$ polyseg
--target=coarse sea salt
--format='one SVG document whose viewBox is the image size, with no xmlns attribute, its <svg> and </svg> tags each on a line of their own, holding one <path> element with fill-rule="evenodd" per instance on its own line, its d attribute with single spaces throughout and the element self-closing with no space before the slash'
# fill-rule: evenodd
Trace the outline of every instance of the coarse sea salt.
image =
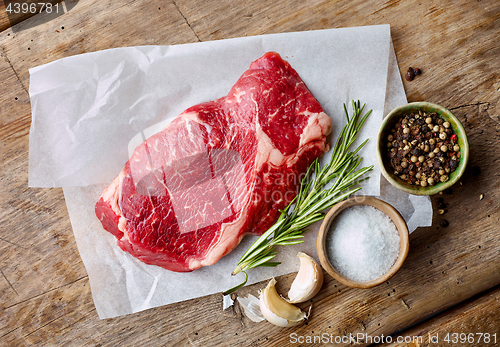
<svg viewBox="0 0 500 347">
<path fill-rule="evenodd" d="M 353 280 L 362 282 L 374 280 L 387 272 L 395 262 L 399 254 L 400 237 L 395 225 L 385 213 L 371 206 L 365 205 L 358 205 L 346 209 L 339 214 L 332 223 L 326 238 L 326 248 L 329 260 L 336 269 L 345 276 Z"/>
</svg>

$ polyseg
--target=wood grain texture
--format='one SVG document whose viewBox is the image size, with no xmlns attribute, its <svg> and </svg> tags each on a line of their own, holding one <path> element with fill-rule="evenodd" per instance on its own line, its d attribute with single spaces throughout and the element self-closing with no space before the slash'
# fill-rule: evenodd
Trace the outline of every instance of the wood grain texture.
<svg viewBox="0 0 500 347">
<path fill-rule="evenodd" d="M 105 49 L 130 46 L 158 44 L 177 44 L 199 41 L 173 3 L 160 1 L 151 1 L 146 5 L 139 1 L 85 1 L 79 3 L 68 13 L 43 24 L 48 14 L 43 13 L 18 24 L 20 31 L 13 34 L 10 29 L 0 33 L 0 46 L 5 54 L 9 59 L 20 80 L 25 86 L 29 85 L 29 68 L 53 61 L 68 56 Z M 41 20 L 42 24 L 33 27 L 32 20 Z"/>
<path fill-rule="evenodd" d="M 399 334 L 401 342 L 389 343 L 381 344 L 381 347 L 403 347 L 454 346 L 497 346 L 500 342 L 499 336 L 500 328 L 500 288 L 496 287 L 481 296 L 468 300 L 462 304 L 448 311 L 438 315 Z"/>
<path fill-rule="evenodd" d="M 290 334 L 316 336 L 324 333 L 338 336 L 360 332 L 372 335 L 390 334 L 416 323 L 432 314 L 465 301 L 500 284 L 500 241 L 498 237 L 500 180 L 500 105 L 500 42 L 500 3 L 494 0 L 468 1 L 435 0 L 426 2 L 388 0 L 381 3 L 373 0 L 303 1 L 198 1 L 194 0 L 114 1 L 79 1 L 68 13 L 58 17 L 38 14 L 0 32 L 0 171 L 0 345 L 13 346 L 146 346 L 291 345 Z M 346 288 L 327 276 L 322 291 L 314 298 L 311 318 L 307 325 L 288 329 L 279 328 L 264 322 L 256 324 L 246 318 L 238 305 L 222 312 L 221 295 L 217 294 L 113 319 L 99 320 L 93 304 L 86 271 L 79 257 L 61 190 L 27 188 L 28 139 L 31 116 L 29 98 L 29 68 L 67 56 L 109 48 L 150 44 L 166 45 L 272 33 L 389 23 L 402 75 L 409 66 L 420 67 L 424 73 L 411 82 L 403 81 L 409 101 L 431 101 L 450 108 L 463 123 L 470 141 L 471 160 L 461 183 L 454 186 L 451 193 L 432 197 L 435 209 L 439 197 L 448 205 L 446 215 L 434 215 L 432 227 L 417 229 L 410 238 L 410 253 L 401 271 L 388 282 L 370 290 Z M 498 291 L 488 294 L 471 306 L 462 306 L 453 316 L 428 322 L 429 331 L 445 331 L 449 320 L 471 332 L 480 332 L 471 315 L 479 314 L 489 321 L 485 306 L 497 307 Z M 279 277 L 278 291 L 285 292 L 293 279 L 293 275 Z M 243 288 L 237 295 L 256 294 L 264 283 Z M 438 225 L 443 217 L 451 223 L 446 229 Z"/>
<path fill-rule="evenodd" d="M 0 3 L 0 31 L 2 31 L 12 27 L 21 22 L 41 12 L 45 12 L 49 11 L 46 6 L 47 4 L 54 5 L 60 3 L 64 0 L 2 0 Z M 57 9 L 64 13 L 64 10 L 61 4 L 60 10 L 59 7 Z M 50 12 L 52 12 L 52 7 L 50 7 Z M 54 12 L 56 11 L 54 7 Z"/>
</svg>

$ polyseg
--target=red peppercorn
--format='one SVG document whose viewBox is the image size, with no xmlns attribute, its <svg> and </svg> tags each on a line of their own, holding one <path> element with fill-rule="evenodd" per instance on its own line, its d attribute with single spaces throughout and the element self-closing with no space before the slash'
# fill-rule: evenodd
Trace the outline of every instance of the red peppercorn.
<svg viewBox="0 0 500 347">
<path fill-rule="evenodd" d="M 450 138 L 450 140 L 454 143 L 457 139 L 457 135 L 455 134 L 453 134 Z"/>
</svg>

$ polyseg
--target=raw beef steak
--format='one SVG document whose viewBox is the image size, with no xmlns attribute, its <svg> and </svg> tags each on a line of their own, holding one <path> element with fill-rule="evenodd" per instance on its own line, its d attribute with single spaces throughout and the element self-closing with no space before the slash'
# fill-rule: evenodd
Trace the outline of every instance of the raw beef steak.
<svg viewBox="0 0 500 347">
<path fill-rule="evenodd" d="M 103 193 L 96 205 L 95 211 L 104 228 L 115 236 L 120 247 L 145 263 L 157 265 L 173 271 L 185 272 L 216 263 L 219 259 L 233 250 L 247 233 L 260 235 L 275 222 L 279 215 L 278 209 L 282 209 L 295 197 L 301 176 L 312 162 L 327 150 L 326 137 L 330 132 L 331 121 L 293 68 L 276 53 L 269 52 L 251 64 L 225 97 L 191 107 L 176 118 L 163 130 L 139 145 L 114 181 Z"/>
</svg>

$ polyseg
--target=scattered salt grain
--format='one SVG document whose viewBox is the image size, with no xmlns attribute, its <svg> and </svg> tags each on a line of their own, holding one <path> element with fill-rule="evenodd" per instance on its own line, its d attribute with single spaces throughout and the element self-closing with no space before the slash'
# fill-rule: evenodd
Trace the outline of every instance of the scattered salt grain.
<svg viewBox="0 0 500 347">
<path fill-rule="evenodd" d="M 399 254 L 399 248 L 400 238 L 395 225 L 387 215 L 372 206 L 358 205 L 349 208 L 341 212 L 333 222 L 326 239 L 326 247 L 329 259 L 334 267 L 345 276 L 355 281 L 368 281 L 376 279 L 386 273 L 395 262 Z"/>
</svg>

